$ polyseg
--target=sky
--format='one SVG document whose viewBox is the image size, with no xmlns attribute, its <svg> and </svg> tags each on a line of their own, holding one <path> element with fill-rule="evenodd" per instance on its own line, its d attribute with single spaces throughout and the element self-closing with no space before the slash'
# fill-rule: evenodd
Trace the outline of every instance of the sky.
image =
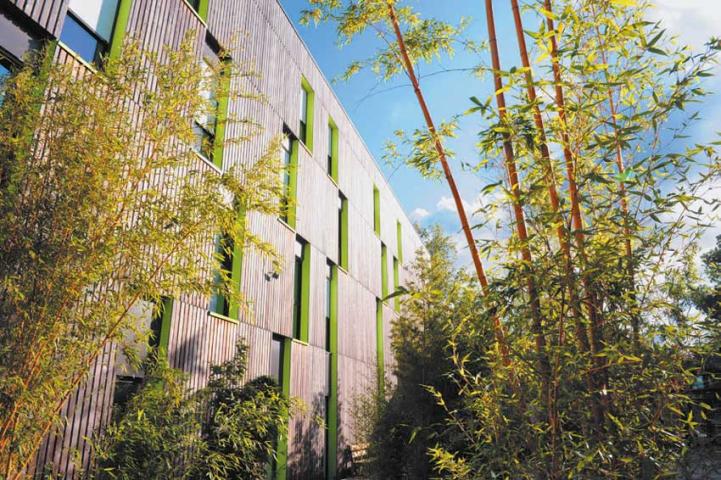
<svg viewBox="0 0 721 480">
<path fill-rule="evenodd" d="M 424 179 L 410 167 L 389 165 L 383 161 L 386 143 L 398 129 L 410 131 L 419 126 L 422 119 L 412 90 L 403 78 L 382 84 L 369 72 L 364 72 L 347 81 L 333 81 L 332 86 L 385 175 L 407 214 L 422 226 L 438 223 L 450 234 L 457 238 L 462 262 L 469 259 L 464 252 L 456 213 L 450 192 L 445 182 Z M 452 61 L 444 60 L 419 67 L 423 90 L 436 124 L 472 106 L 469 99 L 472 95 L 484 100 L 492 93 L 489 78 L 477 79 L 464 72 L 439 73 L 452 64 L 453 68 L 473 67 L 480 60 L 464 52 L 458 52 Z M 721 36 L 721 0 L 658 0 L 651 14 L 655 20 L 661 20 L 669 31 L 679 36 L 680 41 L 698 51 L 710 36 Z M 302 10 L 308 7 L 308 0 L 280 0 L 328 80 L 336 79 L 351 61 L 368 57 L 374 50 L 372 41 L 356 41 L 351 45 L 339 49 L 334 24 L 302 26 L 298 21 Z M 479 204 L 479 193 L 483 186 L 496 179 L 461 169 L 461 160 L 473 164 L 479 160 L 475 145 L 480 123 L 468 117 L 461 122 L 458 137 L 448 145 L 456 154 L 451 164 L 465 202 L 474 211 Z M 470 21 L 466 31 L 476 40 L 487 39 L 483 2 L 476 0 L 414 0 L 414 7 L 426 17 L 435 17 L 455 24 L 463 17 Z M 709 80 L 705 87 L 717 93 L 706 99 L 701 110 L 702 119 L 689 133 L 692 141 L 711 141 L 721 129 L 718 122 L 721 109 L 721 75 Z M 520 64 L 509 2 L 495 0 L 494 4 L 500 55 L 505 69 Z M 702 250 L 712 247 L 717 231 L 713 230 L 702 239 Z M 484 64 L 490 63 L 489 58 L 480 58 Z M 486 228 L 485 235 L 493 235 Z"/>
</svg>

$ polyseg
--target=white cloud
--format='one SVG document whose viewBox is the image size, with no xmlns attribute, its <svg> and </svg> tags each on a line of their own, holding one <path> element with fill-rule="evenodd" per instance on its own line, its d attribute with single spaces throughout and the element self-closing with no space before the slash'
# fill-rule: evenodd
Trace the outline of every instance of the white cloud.
<svg viewBox="0 0 721 480">
<path fill-rule="evenodd" d="M 446 196 L 442 196 L 436 204 L 436 208 L 440 211 L 445 211 L 456 212 L 456 207 L 454 199 Z"/>
<path fill-rule="evenodd" d="M 713 36 L 721 37 L 721 1 L 715 0 L 656 0 L 655 5 L 651 10 L 652 19 L 662 21 L 663 25 L 673 34 L 678 35 L 681 42 L 690 46 L 696 51 L 700 50 L 708 39 Z"/>
<path fill-rule="evenodd" d="M 411 219 L 419 221 L 424 219 L 430 215 L 429 211 L 423 208 L 417 208 L 412 211 L 410 215 Z"/>
</svg>

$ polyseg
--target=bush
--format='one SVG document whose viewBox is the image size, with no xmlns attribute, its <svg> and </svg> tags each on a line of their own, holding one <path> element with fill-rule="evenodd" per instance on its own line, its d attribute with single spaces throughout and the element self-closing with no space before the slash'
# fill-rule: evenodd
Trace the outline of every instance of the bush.
<svg viewBox="0 0 721 480">
<path fill-rule="evenodd" d="M 140 389 L 118 413 L 113 423 L 96 443 L 98 478 L 127 480 L 184 479 L 229 479 L 246 480 L 266 478 L 268 468 L 274 457 L 278 438 L 285 434 L 292 402 L 283 396 L 275 381 L 269 377 L 259 377 L 243 385 L 247 362 L 247 345 L 239 341 L 234 358 L 219 366 L 214 367 L 207 387 L 193 394 L 185 386 L 185 377 L 181 372 L 171 369 L 163 359 L 151 361 L 147 367 L 146 379 Z"/>
</svg>

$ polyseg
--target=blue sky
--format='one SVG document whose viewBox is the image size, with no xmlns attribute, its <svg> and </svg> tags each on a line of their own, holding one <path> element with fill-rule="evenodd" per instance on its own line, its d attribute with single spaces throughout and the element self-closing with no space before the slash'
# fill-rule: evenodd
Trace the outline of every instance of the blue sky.
<svg viewBox="0 0 721 480">
<path fill-rule="evenodd" d="M 420 125 L 421 117 L 414 95 L 404 78 L 380 84 L 370 72 L 363 72 L 347 82 L 333 82 L 333 88 L 386 175 L 406 212 L 421 224 L 440 223 L 448 233 L 457 234 L 459 226 L 448 188 L 444 181 L 425 180 L 409 167 L 393 168 L 382 161 L 385 143 L 397 129 L 411 130 Z M 663 21 L 669 30 L 679 35 L 683 42 L 699 49 L 711 35 L 721 36 L 721 0 L 658 0 L 652 16 Z M 350 61 L 365 58 L 373 52 L 372 37 L 339 50 L 334 25 L 302 26 L 298 24 L 300 13 L 308 4 L 307 0 L 280 0 L 327 78 L 332 79 L 341 74 Z M 427 76 L 421 82 L 431 110 L 437 123 L 465 110 L 470 106 L 469 97 L 474 96 L 484 99 L 491 94 L 490 78 L 478 79 L 463 71 Z M 468 205 L 476 204 L 480 188 L 494 180 L 461 170 L 460 159 L 474 164 L 479 160 L 474 145 L 480 124 L 471 117 L 462 121 L 458 138 L 449 146 L 457 154 L 452 164 L 463 196 Z M 487 39 L 483 2 L 476 0 L 416 0 L 413 4 L 425 16 L 431 16 L 455 23 L 463 17 L 469 19 L 468 36 L 476 40 Z M 517 48 L 509 4 L 505 1 L 495 1 L 496 26 L 504 69 L 518 63 Z M 721 95 L 716 94 L 705 102 L 701 112 L 704 118 L 690 133 L 694 140 L 708 141 L 721 127 L 718 123 Z M 432 74 L 450 66 L 454 68 L 471 67 L 478 63 L 478 59 L 459 51 L 452 61 L 445 60 L 420 68 L 421 75 Z M 709 81 L 706 87 L 721 92 L 721 77 Z M 715 232 L 711 232 L 704 240 L 704 247 L 710 246 Z M 529 21 L 525 28 L 537 27 Z M 482 58 L 482 62 L 489 63 L 488 58 Z"/>
</svg>

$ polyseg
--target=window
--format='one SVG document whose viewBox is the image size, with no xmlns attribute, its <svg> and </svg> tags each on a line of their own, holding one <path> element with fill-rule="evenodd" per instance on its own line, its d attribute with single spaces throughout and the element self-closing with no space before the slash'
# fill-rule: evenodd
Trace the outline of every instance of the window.
<svg viewBox="0 0 721 480">
<path fill-rule="evenodd" d="M 207 20 L 208 4 L 210 0 L 186 0 L 189 4 L 203 20 Z"/>
<path fill-rule="evenodd" d="M 374 214 L 373 218 L 374 224 L 374 231 L 379 237 L 381 234 L 381 228 L 380 205 L 380 193 L 378 188 L 374 184 L 373 191 L 373 210 Z"/>
<path fill-rule="evenodd" d="M 216 240 L 216 255 L 220 262 L 220 271 L 216 272 L 216 280 L 217 289 L 215 293 L 211 296 L 209 309 L 212 313 L 235 320 L 238 320 L 239 310 L 239 305 L 227 295 L 228 291 L 225 284 L 229 281 L 229 286 L 235 293 L 239 293 L 242 264 L 242 246 L 236 246 L 231 238 L 219 235 Z"/>
<path fill-rule="evenodd" d="M 203 85 L 200 93 L 206 103 L 205 107 L 207 110 L 201 113 L 194 121 L 193 128 L 195 135 L 195 140 L 194 149 L 206 159 L 216 164 L 213 157 L 216 139 L 217 116 L 219 104 L 216 95 L 217 86 L 213 83 L 213 68 L 207 58 L 202 61 L 203 77 Z M 222 167 L 222 157 L 220 160 Z"/>
<path fill-rule="evenodd" d="M 69 0 L 68 11 L 59 39 L 88 63 L 100 64 L 103 58 L 109 54 L 120 5 L 130 0 Z M 118 31 L 124 30 L 127 19 L 124 15 L 122 21 L 117 25 Z"/>
<path fill-rule="evenodd" d="M 328 175 L 338 184 L 338 130 L 331 118 L 328 125 L 328 141 L 327 164 L 326 166 Z"/>
<path fill-rule="evenodd" d="M 271 342 L 270 375 L 278 384 L 284 397 L 288 398 L 290 394 L 290 373 L 291 366 L 290 362 L 291 352 L 290 353 L 291 344 L 289 338 L 273 334 Z M 276 450 L 277 454 L 271 459 L 271 478 L 286 478 L 287 472 L 288 439 L 286 435 L 279 435 L 276 441 Z"/>
<path fill-rule="evenodd" d="M 333 285 L 333 262 L 327 261 L 325 276 L 325 311 L 326 337 L 325 346 L 327 351 L 330 351 L 331 345 L 330 346 L 331 340 L 332 305 Z"/>
<path fill-rule="evenodd" d="M 283 338 L 279 336 L 274 335 L 272 339 L 271 352 L 271 362 L 270 375 L 280 386 L 283 376 Z"/>
<path fill-rule="evenodd" d="M 283 141 L 281 151 L 283 169 L 281 173 L 283 189 L 280 208 L 281 207 L 280 219 L 295 229 L 295 202 L 297 179 L 298 142 L 290 132 L 286 131 Z"/>
<path fill-rule="evenodd" d="M 344 269 L 348 270 L 348 201 L 342 193 L 339 193 L 338 202 L 338 264 Z"/>
<path fill-rule="evenodd" d="M 312 151 L 313 147 L 313 127 L 314 105 L 314 92 L 305 78 L 302 78 L 301 82 L 300 103 L 300 109 L 299 128 L 298 133 L 300 141 L 310 150 Z"/>
<path fill-rule="evenodd" d="M 384 333 L 383 310 L 383 305 L 382 300 L 377 298 L 376 301 L 376 336 L 377 342 L 376 346 L 377 352 L 376 360 L 377 364 L 378 386 L 378 390 L 382 397 L 384 393 L 385 379 L 384 342 Z"/>
<path fill-rule="evenodd" d="M 389 295 L 388 288 L 387 253 L 387 249 L 386 245 L 382 243 L 381 246 L 381 294 L 383 299 Z"/>
<path fill-rule="evenodd" d="M 309 314 L 310 286 L 310 245 L 299 237 L 297 237 L 295 245 L 294 280 L 293 315 L 293 338 L 299 340 L 306 342 L 308 341 L 308 322 Z"/>
<path fill-rule="evenodd" d="M 157 351 L 166 356 L 169 340 L 173 303 L 172 299 L 165 297 L 157 308 L 153 302 L 144 300 L 139 301 L 131 308 L 130 313 L 149 329 L 149 336 L 146 344 L 137 344 L 133 345 L 138 355 L 137 360 L 143 362 L 151 352 Z M 113 399 L 114 406 L 121 408 L 126 405 L 130 397 L 137 392 L 141 384 L 144 373 L 141 367 L 135 363 L 131 363 L 121 350 L 117 355 L 115 387 Z M 132 345 L 136 339 L 131 337 L 125 339 L 126 343 Z M 130 331 L 126 333 L 133 335 Z"/>
<path fill-rule="evenodd" d="M 399 273 L 399 264 L 398 260 L 395 256 L 393 259 L 393 276 L 394 286 L 393 293 L 397 295 L 394 298 L 394 308 L 397 313 L 400 309 L 400 298 L 397 294 L 400 286 Z"/>
<path fill-rule="evenodd" d="M 403 264 L 403 253 L 402 230 L 402 225 L 399 219 L 397 222 L 397 233 L 396 231 L 397 239 L 397 249 L 398 261 Z"/>
</svg>

